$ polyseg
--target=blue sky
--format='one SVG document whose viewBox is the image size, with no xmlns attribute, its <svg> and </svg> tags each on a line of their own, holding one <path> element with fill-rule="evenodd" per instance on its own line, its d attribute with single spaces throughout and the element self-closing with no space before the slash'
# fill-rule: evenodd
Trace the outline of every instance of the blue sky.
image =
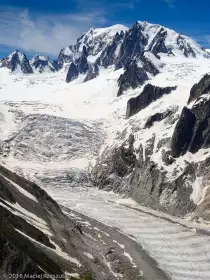
<svg viewBox="0 0 210 280">
<path fill-rule="evenodd" d="M 74 43 L 81 34 L 92 27 L 103 27 L 118 23 L 124 24 L 128 26 L 132 26 L 136 20 L 147 21 L 153 23 L 159 23 L 175 30 L 181 33 L 192 37 L 205 47 L 210 47 L 210 18 L 209 14 L 210 8 L 210 0 L 105 0 L 55 0 L 51 1 L 47 0 L 0 0 L 0 57 L 4 56 L 15 49 L 19 49 L 30 55 L 37 53 L 48 54 L 55 58 L 58 54 L 60 49 L 64 46 Z"/>
</svg>

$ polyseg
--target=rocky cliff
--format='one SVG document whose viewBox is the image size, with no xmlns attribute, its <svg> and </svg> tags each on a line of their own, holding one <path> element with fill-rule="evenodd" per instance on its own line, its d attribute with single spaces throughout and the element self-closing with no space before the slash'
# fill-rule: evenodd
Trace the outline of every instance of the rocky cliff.
<svg viewBox="0 0 210 280">
<path fill-rule="evenodd" d="M 111 265 L 107 267 L 106 263 L 111 262 L 107 247 L 98 243 L 98 241 L 87 234 L 84 234 L 81 224 L 72 220 L 63 213 L 58 205 L 47 193 L 32 182 L 28 181 L 0 165 L 0 226 L 1 230 L 0 235 L 0 275 L 1 279 L 9 280 L 11 277 L 15 279 L 39 279 L 53 279 L 60 278 L 68 280 L 72 279 L 91 280 L 119 279 L 118 274 L 110 273 Z M 124 265 L 120 259 L 120 256 L 116 256 L 120 261 L 120 265 L 112 265 L 118 269 L 124 271 L 121 278 L 131 280 L 133 273 L 138 273 L 138 271 L 131 272 L 132 268 L 127 268 L 127 264 L 123 259 Z"/>
<path fill-rule="evenodd" d="M 188 37 L 181 35 L 172 30 L 159 25 L 138 21 L 129 29 L 121 25 L 115 25 L 108 28 L 95 29 L 91 29 L 80 37 L 75 45 L 72 45 L 61 50 L 57 60 L 57 61 L 61 68 L 66 63 L 74 63 L 80 73 L 83 74 L 88 72 L 91 63 L 92 64 L 105 68 L 112 66 L 116 69 L 125 68 L 125 76 L 129 76 L 127 72 L 129 67 L 133 68 L 134 62 L 138 63 L 142 63 L 141 67 L 144 71 L 154 75 L 160 73 L 156 64 L 161 65 L 160 56 L 164 54 L 168 56 L 178 56 L 195 58 L 203 57 L 208 58 L 210 57 L 209 53 Z M 132 86 L 132 81 L 128 83 L 127 78 L 122 78 L 119 83 L 119 90 L 118 95 L 121 95 L 123 91 Z M 141 81 L 137 84 L 140 85 L 146 79 L 140 79 Z M 144 53 L 148 53 L 151 55 L 144 55 Z"/>
<path fill-rule="evenodd" d="M 35 73 L 37 71 L 38 73 L 49 72 L 53 72 L 57 71 L 57 69 L 55 65 L 53 63 L 48 56 L 43 56 L 37 55 L 31 59 L 30 63 Z"/>
<path fill-rule="evenodd" d="M 194 85 L 189 94 L 195 100 L 189 107 L 185 106 L 177 120 L 177 108 L 175 107 L 162 112 L 154 114 L 148 118 L 143 126 L 138 128 L 134 122 L 130 121 L 129 129 L 124 129 L 121 135 L 118 134 L 116 140 L 112 146 L 106 148 L 92 171 L 92 179 L 94 183 L 102 188 L 110 189 L 123 194 L 129 195 L 142 204 L 176 215 L 183 216 L 194 213 L 193 218 L 199 216 L 209 220 L 210 218 L 207 204 L 208 198 L 208 192 L 202 192 L 203 189 L 207 188 L 209 180 L 208 161 L 209 161 L 208 150 L 210 146 L 209 127 L 210 112 L 209 93 L 209 80 L 207 74 L 198 84 Z M 127 117 L 137 114 L 156 100 L 163 98 L 164 94 L 170 95 L 175 88 L 159 88 L 148 84 L 140 95 L 128 101 Z M 165 132 L 157 131 L 153 133 L 150 131 L 155 131 L 156 126 L 163 127 Z M 192 154 L 197 154 L 197 159 L 190 156 Z M 172 134 L 166 133 L 169 128 Z M 139 140 L 141 134 L 146 135 Z M 159 126 L 160 122 L 164 126 Z"/>
<path fill-rule="evenodd" d="M 5 67 L 12 71 L 13 72 L 22 72 L 25 74 L 29 74 L 33 73 L 33 70 L 30 64 L 28 59 L 25 54 L 22 53 L 17 50 L 11 54 L 6 58 L 3 59 L 1 65 L 1 67 Z"/>
</svg>

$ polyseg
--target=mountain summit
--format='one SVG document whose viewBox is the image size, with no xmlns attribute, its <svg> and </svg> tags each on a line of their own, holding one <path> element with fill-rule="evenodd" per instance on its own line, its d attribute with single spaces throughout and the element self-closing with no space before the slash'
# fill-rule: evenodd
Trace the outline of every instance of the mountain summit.
<svg viewBox="0 0 210 280">
<path fill-rule="evenodd" d="M 92 28 L 77 39 L 76 44 L 62 48 L 56 61 L 52 62 L 48 57 L 36 55 L 29 64 L 28 57 L 17 50 L 2 60 L 1 67 L 7 67 L 13 72 L 19 70 L 26 74 L 37 72 L 49 71 L 54 72 L 62 68 L 66 63 L 75 65 L 78 75 L 72 75 L 76 77 L 80 74 L 87 74 L 86 81 L 99 75 L 98 67 L 100 66 L 105 68 L 114 65 L 115 69 L 124 68 L 134 60 L 138 62 L 145 52 L 149 52 L 159 60 L 164 56 L 194 58 L 210 58 L 210 53 L 192 39 L 186 36 L 180 34 L 171 29 L 165 27 L 158 24 L 152 24 L 145 21 L 137 21 L 130 29 L 123 25 L 119 24 L 104 28 Z M 75 68 L 71 66 L 71 69 Z"/>
<path fill-rule="evenodd" d="M 115 25 L 109 28 L 91 29 L 77 40 L 76 44 L 63 48 L 60 52 L 57 61 L 61 68 L 66 63 L 73 63 L 77 69 L 79 74 L 83 74 L 97 66 L 105 68 L 113 65 L 116 69 L 125 68 L 133 63 L 130 63 L 135 60 L 137 63 L 142 60 L 145 53 L 149 53 L 150 58 L 153 57 L 153 61 L 159 60 L 164 56 L 187 58 L 210 58 L 210 54 L 195 41 L 188 37 L 178 33 L 173 30 L 157 24 L 153 24 L 146 22 L 137 21 L 130 29 L 121 25 Z M 71 72 L 67 74 L 71 77 Z M 72 75 L 76 78 L 78 75 Z"/>
<path fill-rule="evenodd" d="M 5 67 L 11 70 L 11 72 L 15 72 L 19 71 L 24 73 L 25 74 L 29 74 L 33 73 L 33 71 L 32 67 L 31 67 L 28 59 L 25 54 L 22 53 L 17 50 L 16 51 L 12 53 L 6 58 L 2 59 L 1 67 Z"/>
<path fill-rule="evenodd" d="M 192 39 L 178 33 L 173 30 L 157 24 L 153 24 L 146 22 L 137 21 L 130 29 L 122 25 L 117 25 L 107 28 L 91 29 L 80 37 L 75 45 L 68 46 L 62 49 L 58 57 L 58 62 L 61 64 L 68 62 L 74 62 L 81 55 L 84 45 L 87 49 L 88 57 L 89 62 L 94 63 L 97 59 L 104 67 L 117 63 L 118 67 L 126 64 L 131 59 L 136 59 L 146 51 L 150 51 L 157 57 L 164 55 L 173 56 L 190 57 L 195 58 L 202 57 L 209 58 L 210 54 Z"/>
</svg>

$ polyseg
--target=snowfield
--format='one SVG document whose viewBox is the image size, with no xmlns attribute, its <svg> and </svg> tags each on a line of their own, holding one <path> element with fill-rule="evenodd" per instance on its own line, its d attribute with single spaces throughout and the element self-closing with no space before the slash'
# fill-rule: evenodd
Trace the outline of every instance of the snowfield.
<svg viewBox="0 0 210 280">
<path fill-rule="evenodd" d="M 175 126 L 162 121 L 148 129 L 142 129 L 147 119 L 153 114 L 171 109 L 177 111 L 177 118 L 188 99 L 191 87 L 200 80 L 202 76 L 210 71 L 210 63 L 208 59 L 173 58 L 162 56 L 162 61 L 165 66 L 161 69 L 161 73 L 147 82 L 157 86 L 177 86 L 177 90 L 168 95 L 164 96 L 128 120 L 125 119 L 127 101 L 140 93 L 143 87 L 133 90 L 128 90 L 127 93 L 117 98 L 117 80 L 122 73 L 122 69 L 116 71 L 111 67 L 105 70 L 101 68 L 101 74 L 97 78 L 85 83 L 82 82 L 84 77 L 80 75 L 78 79 L 68 84 L 64 82 L 66 73 L 64 69 L 57 73 L 48 73 L 28 75 L 10 73 L 5 69 L 0 69 L 1 102 L 0 107 L 0 133 L 3 149 L 4 163 L 10 168 L 17 171 L 24 170 L 24 174 L 32 179 L 38 173 L 45 173 L 52 177 L 54 172 L 58 175 L 57 169 L 63 174 L 68 168 L 87 169 L 93 165 L 100 150 L 107 144 L 118 144 L 125 140 L 115 136 L 121 131 L 125 131 L 125 139 L 132 131 L 135 135 L 135 144 L 137 148 L 141 142 L 145 148 L 152 135 L 156 133 L 156 145 L 160 139 L 171 137 Z M 169 179 L 179 175 L 177 168 L 180 172 L 184 169 L 186 159 L 191 162 L 202 160 L 209 155 L 209 150 L 201 151 L 196 155 L 186 154 L 169 167 L 164 165 L 161 158 L 161 150 L 154 149 L 152 159 L 161 167 L 167 170 Z"/>
<path fill-rule="evenodd" d="M 65 70 L 55 73 L 49 73 L 25 75 L 19 73 L 13 74 L 1 67 L 0 72 L 0 92 L 1 96 L 0 113 L 1 162 L 8 168 L 38 183 L 41 187 L 45 188 L 54 199 L 62 205 L 86 215 L 118 229 L 132 237 L 159 263 L 160 267 L 170 275 L 173 280 L 202 280 L 210 279 L 210 236 L 201 234 L 201 229 L 210 230 L 208 226 L 202 226 L 162 216 L 157 212 L 147 212 L 135 204 L 131 206 L 139 209 L 131 209 L 117 203 L 119 196 L 100 191 L 94 188 L 70 188 L 76 185 L 90 185 L 86 173 L 94 163 L 98 155 L 108 143 L 119 145 L 124 139 L 119 139 L 118 133 L 125 130 L 125 138 L 133 131 L 136 139 L 136 147 L 141 143 L 145 146 L 154 133 L 157 137 L 156 142 L 164 138 L 171 138 L 175 124 L 160 122 L 149 129 L 143 129 L 146 120 L 153 114 L 175 108 L 178 116 L 189 97 L 191 87 L 200 80 L 202 76 L 210 71 L 210 61 L 206 59 L 196 59 L 172 58 L 162 56 L 163 67 L 160 74 L 148 81 L 155 86 L 177 86 L 176 90 L 153 103 L 139 113 L 129 119 L 125 118 L 127 100 L 140 94 L 143 87 L 135 90 L 129 90 L 117 99 L 117 80 L 122 73 L 122 69 L 116 71 L 111 67 L 105 70 L 101 69 L 101 74 L 97 78 L 82 84 L 83 76 L 68 84 L 65 83 Z M 198 162 L 209 156 L 210 150 L 200 151 L 194 155 L 188 153 L 179 159 L 169 167 L 164 165 L 161 159 L 161 152 L 155 146 L 152 157 L 154 161 L 168 172 L 168 180 L 180 173 L 185 165 L 185 160 Z M 202 187 L 202 179 L 198 178 L 193 186 L 192 200 L 199 204 L 205 195 L 206 188 Z M 129 253 L 125 252 L 128 258 L 132 261 Z"/>
</svg>

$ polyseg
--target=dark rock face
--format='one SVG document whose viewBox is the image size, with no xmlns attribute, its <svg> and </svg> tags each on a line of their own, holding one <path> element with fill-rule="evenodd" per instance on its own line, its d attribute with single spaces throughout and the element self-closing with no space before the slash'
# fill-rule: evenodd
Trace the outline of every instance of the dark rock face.
<svg viewBox="0 0 210 280">
<path fill-rule="evenodd" d="M 166 30 L 163 29 L 165 28 L 161 28 L 152 41 L 149 47 L 149 50 L 153 52 L 153 54 L 158 55 L 158 53 L 165 53 L 169 55 L 173 54 L 171 49 L 165 46 L 165 40 L 168 34 Z"/>
<path fill-rule="evenodd" d="M 50 253 L 50 250 L 55 250 L 55 247 L 51 241 L 49 235 L 42 231 L 41 227 L 36 226 L 42 219 L 42 223 L 46 223 L 48 230 L 53 232 L 55 243 L 60 244 L 59 235 L 64 237 L 64 227 L 65 221 L 67 226 L 66 229 L 74 226 L 73 222 L 67 221 L 57 203 L 50 198 L 45 191 L 41 189 L 36 185 L 20 177 L 1 166 L 0 167 L 0 198 L 1 202 L 0 211 L 0 226 L 1 230 L 0 239 L 1 256 L 0 259 L 0 274 L 19 273 L 25 273 L 43 275 L 45 270 L 49 274 L 58 274 L 62 276 L 64 273 L 62 266 L 67 268 L 66 264 L 53 252 Z M 30 218 L 34 215 L 37 220 Z M 71 244 L 73 252 L 73 245 Z M 55 215 L 57 220 L 54 219 Z"/>
<path fill-rule="evenodd" d="M 173 111 L 168 110 L 168 111 L 161 113 L 157 113 L 148 118 L 145 125 L 145 128 L 151 128 L 149 127 L 153 126 L 154 122 L 159 122 L 168 117 L 172 112 Z"/>
<path fill-rule="evenodd" d="M 183 36 L 179 35 L 177 39 L 177 43 L 179 47 L 179 49 L 183 52 L 186 57 L 192 56 L 190 57 L 196 57 L 196 54 L 192 47 L 191 48 L 190 44 L 186 44 L 185 42 L 185 38 Z"/>
<path fill-rule="evenodd" d="M 193 133 L 194 128 L 196 120 L 195 116 L 188 108 L 184 107 L 184 108 L 181 115 L 179 120 L 175 128 L 175 130 L 172 137 L 171 147 L 172 151 L 172 155 L 175 157 L 185 154 L 188 149 Z"/>
<path fill-rule="evenodd" d="M 144 51 L 144 47 L 148 44 L 148 38 L 144 35 L 143 31 L 143 27 L 137 21 L 136 23 L 130 30 L 126 32 L 124 40 L 120 48 L 120 52 L 116 62 L 117 68 L 121 68 L 123 66 L 127 65 L 129 62 L 131 60 L 142 55 Z"/>
<path fill-rule="evenodd" d="M 68 83 L 72 81 L 78 77 L 79 76 L 79 72 L 75 64 L 72 62 L 69 67 L 68 72 L 66 78 L 66 82 Z"/>
<path fill-rule="evenodd" d="M 57 203 L 42 189 L 35 184 L 0 166 L 0 253 L 0 279 L 10 280 L 12 275 L 22 274 L 19 278 L 14 276 L 15 279 L 52 279 L 45 275 L 54 275 L 53 279 L 57 278 L 67 280 L 72 279 L 78 279 L 104 280 L 104 274 L 107 280 L 117 280 L 119 277 L 110 272 L 110 268 L 104 264 L 109 261 L 113 272 L 122 271 L 123 277 L 122 279 L 131 280 L 139 274 L 139 269 L 131 270 L 131 263 L 125 262 L 121 255 L 121 251 L 114 254 L 113 259 L 108 256 L 107 244 L 105 245 L 97 239 L 92 238 L 98 236 L 98 232 L 94 232 L 88 228 L 84 230 L 80 223 L 77 219 L 73 221 L 70 217 L 73 212 L 68 208 L 64 209 L 68 216 L 63 213 Z M 119 160 L 120 167 L 133 165 L 133 154 L 126 149 L 120 153 L 123 163 Z M 101 227 L 99 223 L 84 216 L 83 218 L 87 223 L 87 219 L 95 226 Z M 92 255 L 91 259 L 86 256 L 87 253 Z M 128 170 L 124 169 L 121 174 L 125 174 Z M 113 244 L 113 238 L 110 237 L 110 244 Z M 116 267 L 116 259 L 120 261 Z M 106 230 L 104 224 L 101 229 Z"/>
<path fill-rule="evenodd" d="M 127 149 L 124 144 L 121 147 L 117 148 L 110 152 L 104 151 L 101 161 L 98 161 L 97 165 L 96 166 L 92 171 L 92 176 L 94 183 L 102 188 L 104 187 L 108 187 L 113 184 L 114 184 L 116 188 L 121 182 L 122 178 L 128 175 L 133 169 L 135 165 L 136 161 L 136 157 L 135 157 L 133 148 L 132 146 L 133 144 L 132 135 L 129 140 L 129 146 Z"/>
<path fill-rule="evenodd" d="M 210 92 L 210 74 L 206 74 L 199 82 L 200 83 L 195 84 L 192 88 L 190 94 L 189 101 L 188 99 L 188 104 L 193 101 L 197 99 L 202 95 L 205 94 L 209 94 Z"/>
<path fill-rule="evenodd" d="M 128 62 L 127 63 L 125 67 L 125 71 L 120 77 L 118 80 L 119 88 L 117 97 L 118 96 L 122 95 L 124 91 L 125 91 L 130 87 L 134 89 L 141 85 L 150 78 L 148 76 L 147 72 L 155 76 L 159 73 L 159 70 L 156 65 L 152 62 L 150 58 L 146 56 L 146 53 L 143 53 L 140 57 L 138 61 L 136 60 L 132 60 Z M 154 54 L 150 53 L 151 57 L 152 56 Z"/>
<path fill-rule="evenodd" d="M 176 55 L 176 49 L 181 51 L 185 57 L 195 57 L 198 55 L 194 49 L 193 42 L 189 42 L 184 36 L 177 34 L 177 40 L 174 40 L 173 45 L 168 46 L 167 39 L 172 35 L 170 34 L 175 32 L 171 30 L 159 25 L 152 25 L 146 22 L 136 22 L 134 26 L 129 30 L 125 34 L 124 39 L 120 47 L 120 51 L 115 63 L 117 69 L 118 69 L 124 66 L 132 59 L 139 59 L 145 51 L 149 51 L 153 53 L 157 58 L 161 52 L 162 53 L 173 56 Z M 204 57 L 209 57 L 209 55 L 204 49 L 199 46 L 197 47 Z M 154 38 L 150 41 L 150 30 L 153 29 Z"/>
<path fill-rule="evenodd" d="M 70 63 L 74 61 L 74 54 L 77 50 L 76 51 L 75 46 L 68 46 L 69 50 L 67 53 L 65 50 L 66 48 L 61 49 L 61 50 L 57 59 L 58 66 L 59 64 L 61 68 L 62 67 L 64 63 Z"/>
<path fill-rule="evenodd" d="M 47 68 L 48 71 L 55 72 L 57 70 L 57 66 L 56 65 L 56 69 L 53 64 L 50 60 L 49 57 L 45 57 L 43 58 L 38 55 L 36 56 L 32 59 L 32 61 L 31 65 L 41 73 Z"/>
<path fill-rule="evenodd" d="M 137 88 L 139 86 L 143 85 L 145 81 L 147 81 L 149 78 L 145 70 L 141 67 L 139 67 L 136 61 L 131 61 L 126 68 L 124 73 L 119 77 L 118 81 L 119 89 L 117 95 L 118 96 L 122 95 L 124 91 L 131 87 L 133 89 Z"/>
<path fill-rule="evenodd" d="M 168 166 L 174 163 L 175 161 L 175 159 L 174 159 L 170 150 L 169 151 L 165 151 L 163 148 L 162 153 L 162 161 Z"/>
<path fill-rule="evenodd" d="M 159 70 L 152 62 L 149 58 L 145 56 L 145 52 L 140 58 L 141 61 L 143 62 L 144 68 L 146 71 L 154 76 L 157 76 L 155 75 L 159 74 Z"/>
<path fill-rule="evenodd" d="M 52 62 L 53 68 L 54 66 L 55 71 L 59 71 L 62 67 L 62 63 L 61 65 L 57 60 L 53 60 Z"/>
<path fill-rule="evenodd" d="M 20 67 L 21 71 L 25 74 L 29 74 L 33 73 L 33 70 L 30 64 L 28 59 L 25 54 L 20 53 L 19 51 L 16 51 L 13 53 L 8 57 L 4 59 L 2 64 L 1 67 L 6 67 L 12 71 L 10 72 L 13 72 L 18 69 L 18 65 Z"/>
<path fill-rule="evenodd" d="M 93 182 L 102 188 L 112 190 L 116 192 L 125 194 L 131 197 L 135 200 L 143 205 L 150 206 L 153 208 L 162 210 L 173 215 L 183 216 L 195 209 L 195 204 L 191 201 L 190 196 L 192 192 L 191 188 L 187 187 L 189 183 L 193 183 L 195 179 L 195 169 L 192 165 L 188 164 L 180 175 L 176 179 L 168 181 L 166 171 L 162 170 L 150 159 L 153 152 L 156 138 L 155 134 L 146 144 L 144 147 L 140 144 L 139 148 L 135 150 L 133 147 L 134 139 L 130 142 L 129 151 L 135 151 L 136 157 L 128 173 L 123 173 L 124 177 L 115 176 L 111 176 L 114 163 L 113 164 L 113 159 L 117 153 L 116 150 L 119 150 L 126 144 L 124 143 L 117 148 L 110 148 L 106 150 L 94 168 L 92 175 Z M 169 150 L 162 155 L 167 165 L 171 165 L 175 160 L 171 155 Z M 188 176 L 188 182 L 184 179 Z M 121 166 L 118 166 L 121 171 Z"/>
<path fill-rule="evenodd" d="M 37 278 L 43 279 L 47 279 L 44 275 L 45 273 L 38 267 L 34 261 L 25 254 L 17 249 L 14 245 L 10 242 L 1 234 L 0 235 L 0 250 L 1 254 L 0 259 L 0 275 L 1 279 L 9 280 L 11 274 L 17 274 L 17 271 L 19 274 L 26 275 L 37 275 Z M 7 273 L 6 279 L 3 275 Z"/>
<path fill-rule="evenodd" d="M 210 147 L 210 100 L 202 99 L 199 103 L 194 105 L 191 109 L 196 118 L 196 125 L 195 123 L 193 134 L 189 148 L 189 152 L 196 153 L 199 149 L 203 148 L 207 148 Z"/>
<path fill-rule="evenodd" d="M 79 73 L 83 74 L 87 72 L 89 68 L 89 65 L 87 60 L 88 54 L 87 50 L 85 46 L 83 46 L 83 49 L 79 58 L 76 62 L 75 64 L 77 65 L 77 70 L 78 68 Z"/>
<path fill-rule="evenodd" d="M 190 93 L 190 97 L 188 102 L 195 100 L 196 102 L 191 109 L 184 108 L 181 115 L 179 120 L 175 128 L 174 133 L 172 138 L 171 147 L 173 156 L 178 157 L 184 154 L 188 151 L 192 153 L 196 153 L 199 149 L 204 148 L 210 148 L 210 100 L 204 96 L 210 92 L 210 75 L 205 75 L 198 84 L 194 85 Z"/>
<path fill-rule="evenodd" d="M 123 32 L 119 33 L 121 34 L 117 33 L 113 39 L 113 40 L 102 52 L 98 60 L 97 61 L 98 64 L 106 68 L 116 63 L 116 58 L 118 54 L 116 53 L 118 48 L 119 48 L 122 43 L 125 36 L 125 33 Z"/>
<path fill-rule="evenodd" d="M 86 33 L 85 33 L 77 39 L 76 48 L 78 50 L 80 49 L 82 45 L 85 45 L 89 54 L 92 55 L 97 55 L 98 53 L 104 49 L 107 44 L 106 37 L 106 32 L 102 33 L 99 35 L 95 37 L 94 34 L 95 29 L 93 28 L 92 28 Z"/>
<path fill-rule="evenodd" d="M 172 93 L 170 92 L 177 89 L 175 88 L 177 87 L 167 87 L 163 88 L 154 86 L 150 84 L 149 84 L 145 86 L 141 94 L 138 96 L 134 98 L 132 98 L 128 101 L 127 106 L 126 117 L 128 118 L 134 115 L 139 112 L 143 109 L 150 105 L 150 104 L 163 96 L 163 95 Z"/>
<path fill-rule="evenodd" d="M 84 80 L 84 82 L 86 82 L 95 78 L 99 75 L 99 68 L 97 64 L 93 65 L 91 65 L 90 64 L 89 69 L 86 76 Z"/>
</svg>

